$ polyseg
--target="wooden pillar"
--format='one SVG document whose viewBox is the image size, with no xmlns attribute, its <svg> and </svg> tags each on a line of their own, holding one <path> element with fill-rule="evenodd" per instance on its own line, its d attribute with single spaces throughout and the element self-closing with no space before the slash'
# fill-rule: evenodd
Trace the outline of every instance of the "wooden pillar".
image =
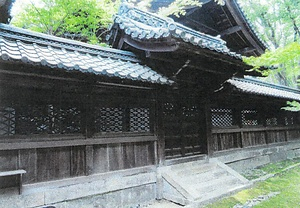
<svg viewBox="0 0 300 208">
<path fill-rule="evenodd" d="M 241 148 L 245 147 L 244 146 L 244 134 L 243 130 L 242 113 L 242 109 L 239 107 L 235 108 L 232 108 L 233 118 L 233 122 L 234 122 L 233 124 L 238 126 L 240 130 L 240 138 L 238 142 L 237 140 L 237 145 Z"/>
<path fill-rule="evenodd" d="M 161 91 L 159 88 L 157 93 L 156 93 L 155 112 L 155 117 L 154 132 L 157 137 L 158 141 L 157 142 L 157 159 L 156 163 L 160 166 L 164 164 L 165 160 L 165 136 L 163 120 L 163 104 L 162 93 L 159 92 Z"/>
<path fill-rule="evenodd" d="M 204 104 L 204 110 L 205 124 L 204 124 L 206 140 L 206 144 L 204 144 L 207 148 L 206 152 L 209 157 L 213 155 L 214 151 L 214 146 L 212 134 L 211 116 L 211 106 L 209 101 L 206 101 Z"/>
<path fill-rule="evenodd" d="M 269 111 L 263 107 L 264 108 L 259 108 L 258 111 L 259 109 L 258 113 L 259 117 L 259 122 L 261 122 L 261 123 L 265 129 L 264 131 L 265 139 L 265 143 L 268 144 L 269 142 L 268 138 L 267 123 L 267 114 L 265 114 Z"/>
</svg>

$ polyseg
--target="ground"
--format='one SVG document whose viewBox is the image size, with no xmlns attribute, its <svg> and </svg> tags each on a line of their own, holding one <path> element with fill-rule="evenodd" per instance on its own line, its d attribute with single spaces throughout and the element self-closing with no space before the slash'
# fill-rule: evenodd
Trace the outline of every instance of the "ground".
<svg viewBox="0 0 300 208">
<path fill-rule="evenodd" d="M 262 207 L 262 208 L 277 207 L 300 207 L 300 158 L 292 160 L 288 160 L 277 163 L 272 163 L 267 165 L 250 171 L 244 172 L 244 176 L 251 180 L 255 182 L 254 186 L 250 189 L 244 190 L 234 195 L 213 203 L 206 206 L 206 208 L 230 208 L 228 207 L 239 208 Z"/>
</svg>

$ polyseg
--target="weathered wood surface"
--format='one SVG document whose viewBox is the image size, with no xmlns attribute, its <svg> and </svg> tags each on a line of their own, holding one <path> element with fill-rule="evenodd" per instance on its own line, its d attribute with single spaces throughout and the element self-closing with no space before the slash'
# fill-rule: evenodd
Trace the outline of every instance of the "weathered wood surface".
<svg viewBox="0 0 300 208">
<path fill-rule="evenodd" d="M 212 148 L 216 151 L 220 151 L 230 149 L 248 147 L 273 143 L 277 143 L 284 142 L 292 140 L 300 139 L 300 126 L 295 126 L 287 127 L 279 126 L 277 127 L 264 127 L 242 128 L 221 128 L 212 130 L 214 147 Z"/>
<path fill-rule="evenodd" d="M 84 146 L 59 147 L 31 149 L 26 149 L 18 151 L 12 150 L 0 151 L 0 160 L 2 161 L 1 170 L 5 170 L 21 168 L 27 171 L 27 173 L 24 177 L 24 182 L 26 184 L 67 178 L 72 177 L 102 173 L 119 170 L 147 166 L 155 164 L 155 149 L 153 141 L 148 141 L 146 142 L 139 142 L 112 144 L 100 144 Z"/>
<path fill-rule="evenodd" d="M 59 136 L 58 135 L 56 139 L 48 139 L 43 141 L 43 136 L 37 141 L 36 139 L 35 141 L 29 140 L 4 140 L 0 139 L 0 150 L 26 149 L 41 148 L 57 147 L 78 146 L 85 145 L 108 144 L 113 144 L 124 143 L 139 142 L 156 141 L 157 139 L 156 137 L 152 135 L 147 136 L 128 136 L 128 135 L 123 137 L 119 136 L 115 137 L 100 137 L 85 139 L 84 138 L 80 139 L 77 137 L 76 139 L 65 137 L 61 140 L 57 140 L 62 137 Z"/>
</svg>

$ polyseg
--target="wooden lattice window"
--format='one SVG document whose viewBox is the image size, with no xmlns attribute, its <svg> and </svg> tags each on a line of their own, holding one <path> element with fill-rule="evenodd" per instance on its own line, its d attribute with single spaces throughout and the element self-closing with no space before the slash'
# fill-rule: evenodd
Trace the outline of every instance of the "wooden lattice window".
<svg viewBox="0 0 300 208">
<path fill-rule="evenodd" d="M 294 125 L 295 121 L 294 120 L 294 116 L 287 116 L 285 117 L 284 118 L 284 123 L 287 127 L 288 126 Z"/>
<path fill-rule="evenodd" d="M 13 135 L 15 134 L 15 109 L 10 107 L 1 107 L 0 110 L 0 136 L 4 136 Z"/>
<path fill-rule="evenodd" d="M 199 113 L 197 106 L 192 106 L 188 107 L 183 107 L 182 110 L 184 116 L 187 117 L 197 117 L 198 115 L 198 111 Z"/>
<path fill-rule="evenodd" d="M 266 118 L 266 125 L 269 126 L 277 126 L 278 125 L 278 121 L 276 117 L 272 117 L 270 118 Z"/>
<path fill-rule="evenodd" d="M 150 109 L 148 108 L 131 108 L 130 111 L 130 132 L 150 132 Z"/>
<path fill-rule="evenodd" d="M 53 105 L 29 105 L 25 106 L 21 106 L 9 107 L 2 107 L 0 110 L 0 135 L 19 135 L 42 134 L 60 134 L 81 133 L 81 115 L 80 110 L 76 107 L 61 107 Z"/>
<path fill-rule="evenodd" d="M 97 107 L 95 114 L 96 115 L 95 124 L 96 133 L 107 132 L 150 132 L 150 108 L 134 107 L 135 108 L 117 107 Z"/>
<path fill-rule="evenodd" d="M 242 125 L 245 126 L 258 126 L 259 124 L 258 116 L 258 112 L 255 110 L 243 110 L 241 111 L 242 117 Z"/>
<path fill-rule="evenodd" d="M 96 130 L 97 133 L 102 132 L 122 132 L 123 130 L 123 117 L 124 117 L 122 108 L 114 107 L 101 107 L 96 109 L 96 118 L 95 122 Z"/>
<path fill-rule="evenodd" d="M 163 104 L 163 115 L 166 116 L 176 116 L 176 107 L 173 103 L 167 102 Z"/>
<path fill-rule="evenodd" d="M 232 109 L 222 108 L 212 108 L 211 111 L 211 122 L 213 127 L 229 127 L 233 126 L 233 118 Z"/>
</svg>

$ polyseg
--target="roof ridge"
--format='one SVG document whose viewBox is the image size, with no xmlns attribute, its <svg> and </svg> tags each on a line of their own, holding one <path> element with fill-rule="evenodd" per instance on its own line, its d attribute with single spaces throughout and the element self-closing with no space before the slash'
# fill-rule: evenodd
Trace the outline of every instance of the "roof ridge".
<svg viewBox="0 0 300 208">
<path fill-rule="evenodd" d="M 288 91 L 293 92 L 299 93 L 300 95 L 300 90 L 295 88 L 292 88 L 287 86 L 271 83 L 256 79 L 248 77 L 242 78 L 233 77 L 232 79 L 235 80 L 243 82 L 253 83 L 259 85 L 269 87 L 276 89 Z"/>
<path fill-rule="evenodd" d="M 0 23 L 0 34 L 5 37 L 12 39 L 16 39 L 28 42 L 36 43 L 49 46 L 50 45 L 55 47 L 64 48 L 71 50 L 83 52 L 89 52 L 87 53 L 118 59 L 122 59 L 135 62 L 141 62 L 134 53 L 128 51 L 124 51 L 112 48 L 108 48 L 96 45 L 94 45 L 64 38 L 54 36 L 37 32 L 31 31 L 26 29 L 20 28 L 13 26 Z"/>
</svg>

